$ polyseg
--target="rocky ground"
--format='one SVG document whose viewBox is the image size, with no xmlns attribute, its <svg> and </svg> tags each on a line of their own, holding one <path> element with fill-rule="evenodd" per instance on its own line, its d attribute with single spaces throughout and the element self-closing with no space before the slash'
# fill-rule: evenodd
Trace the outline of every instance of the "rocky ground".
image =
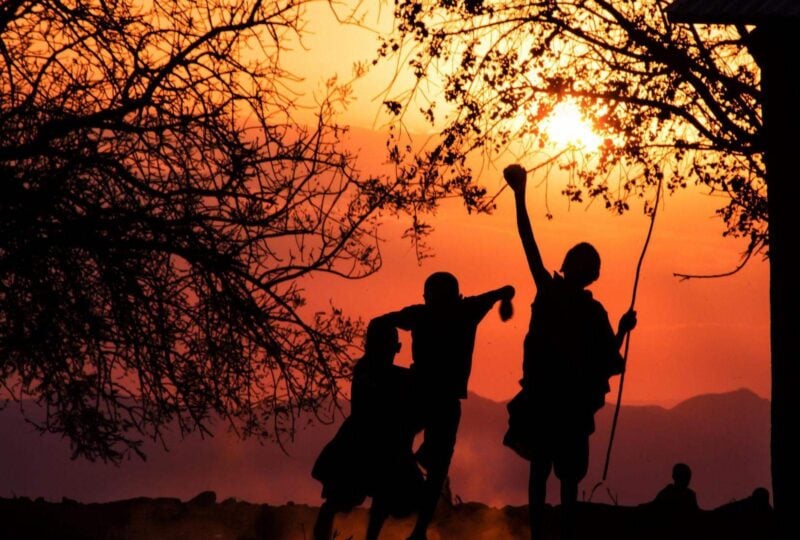
<svg viewBox="0 0 800 540">
<path fill-rule="evenodd" d="M 25 498 L 0 499 L 0 538 L 4 540 L 36 540 L 40 539 L 87 540 L 310 540 L 317 509 L 311 506 L 290 504 L 279 506 L 256 504 L 231 499 L 218 501 L 212 492 L 205 492 L 188 501 L 169 498 L 140 498 L 100 504 L 83 504 L 73 501 L 50 502 Z M 642 507 L 628 507 L 581 503 L 578 510 L 578 538 L 594 539 L 635 540 L 748 539 L 767 540 L 772 537 L 773 515 L 766 511 L 704 511 L 681 515 L 661 513 Z M 430 539 L 520 540 L 529 538 L 527 507 L 492 508 L 479 503 L 443 504 L 437 513 L 437 518 L 429 535 Z M 349 514 L 336 517 L 336 540 L 363 539 L 367 515 L 366 509 L 357 509 Z M 405 540 L 412 526 L 411 519 L 389 521 L 381 535 L 382 540 Z M 548 538 L 556 538 L 559 507 L 548 507 L 546 530 Z"/>
</svg>

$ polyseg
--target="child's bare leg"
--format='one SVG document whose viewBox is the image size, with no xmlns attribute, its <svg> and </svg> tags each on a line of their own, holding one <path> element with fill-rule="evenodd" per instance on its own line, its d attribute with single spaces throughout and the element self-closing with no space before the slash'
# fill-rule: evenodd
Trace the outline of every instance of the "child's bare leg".
<svg viewBox="0 0 800 540">
<path fill-rule="evenodd" d="M 529 488 L 529 508 L 531 535 L 531 540 L 542 540 L 544 527 L 543 527 L 546 493 L 547 480 L 550 474 L 552 467 L 550 462 L 543 460 L 533 460 L 530 467 Z"/>
<path fill-rule="evenodd" d="M 408 540 L 425 540 L 427 537 L 427 530 L 431 523 L 439 500 L 440 499 L 447 473 L 448 461 L 444 466 L 438 465 L 432 466 L 428 473 L 428 477 L 424 487 L 419 511 L 416 523 L 411 535 Z"/>
<path fill-rule="evenodd" d="M 335 515 L 335 508 L 326 500 L 320 507 L 313 531 L 314 536 L 314 540 L 330 540 L 332 532 L 333 522 Z"/>
<path fill-rule="evenodd" d="M 388 517 L 388 512 L 384 503 L 379 499 L 373 499 L 373 500 L 369 513 L 369 519 L 367 531 L 366 540 L 377 540 L 384 523 Z"/>
<path fill-rule="evenodd" d="M 574 538 L 575 530 L 576 509 L 578 489 L 578 480 L 574 478 L 566 478 L 561 480 L 561 507 L 562 511 L 561 520 L 561 532 L 563 540 L 571 540 Z"/>
</svg>

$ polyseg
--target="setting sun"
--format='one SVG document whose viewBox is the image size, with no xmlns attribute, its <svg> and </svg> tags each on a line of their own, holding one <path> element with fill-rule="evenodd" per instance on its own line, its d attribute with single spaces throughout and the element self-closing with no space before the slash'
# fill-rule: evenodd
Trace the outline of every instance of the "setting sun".
<svg viewBox="0 0 800 540">
<path fill-rule="evenodd" d="M 588 151 L 596 150 L 603 139 L 593 131 L 591 124 L 582 114 L 577 104 L 571 101 L 566 101 L 558 104 L 543 122 L 543 130 L 554 144 L 560 147 L 573 147 Z"/>
</svg>

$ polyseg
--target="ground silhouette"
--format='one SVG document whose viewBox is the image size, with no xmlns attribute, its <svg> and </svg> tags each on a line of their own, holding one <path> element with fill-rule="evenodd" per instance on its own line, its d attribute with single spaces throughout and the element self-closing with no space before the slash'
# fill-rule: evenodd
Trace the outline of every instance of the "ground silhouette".
<svg viewBox="0 0 800 540">
<path fill-rule="evenodd" d="M 184 538 L 195 540 L 308 540 L 319 508 L 306 505 L 261 505 L 230 499 L 215 503 L 207 492 L 188 501 L 171 498 L 141 498 L 98 504 L 83 504 L 68 500 L 56 503 L 24 498 L 0 499 L 0 537 L 18 540 L 60 539 L 64 540 L 162 540 Z M 706 540 L 710 539 L 733 540 L 772 539 L 773 516 L 771 512 L 743 512 L 699 511 L 690 515 L 666 515 L 640 508 L 583 503 L 577 503 L 577 538 L 628 540 L 655 539 Z M 452 506 L 441 503 L 429 531 L 431 539 L 488 540 L 520 540 L 529 538 L 528 511 L 524 506 L 491 507 L 478 503 L 465 503 Z M 361 538 L 367 522 L 367 509 L 358 508 L 349 514 L 337 518 L 334 525 L 338 539 Z M 413 516 L 402 520 L 388 519 L 380 540 L 404 540 L 413 526 Z M 555 539 L 560 508 L 547 505 L 544 514 L 544 539 Z"/>
</svg>

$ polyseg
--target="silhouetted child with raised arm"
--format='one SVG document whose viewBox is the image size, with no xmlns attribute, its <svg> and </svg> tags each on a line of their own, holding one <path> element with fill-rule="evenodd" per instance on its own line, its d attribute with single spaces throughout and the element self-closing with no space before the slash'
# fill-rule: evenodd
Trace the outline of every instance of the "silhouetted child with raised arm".
<svg viewBox="0 0 800 540">
<path fill-rule="evenodd" d="M 323 450 L 314 465 L 312 476 L 323 484 L 322 496 L 325 500 L 321 506 L 314 530 L 314 540 L 330 540 L 336 512 L 348 512 L 363 502 L 368 495 L 372 498 L 367 536 L 367 540 L 376 540 L 384 522 L 389 515 L 404 517 L 416 510 L 424 480 L 413 453 L 414 438 L 420 427 L 413 408 L 409 407 L 414 386 L 410 370 L 393 364 L 393 360 L 400 347 L 397 328 L 380 319 L 373 319 L 368 326 L 363 357 L 355 364 L 351 389 L 351 413 L 345 420 L 334 438 Z"/>
<path fill-rule="evenodd" d="M 532 538 L 539 540 L 541 536 L 547 481 L 552 469 L 561 482 L 562 537 L 571 537 L 579 483 L 588 470 L 589 437 L 595 428 L 594 415 L 604 404 L 609 378 L 623 370 L 623 359 L 619 353 L 624 337 L 636 324 L 635 311 L 627 312 L 619 322 L 618 333 L 614 333 L 605 310 L 586 288 L 600 276 L 600 256 L 589 243 L 579 243 L 567 252 L 559 273 L 550 274 L 545 266 L 533 233 L 526 207 L 526 170 L 518 165 L 511 165 L 503 171 L 505 179 L 514 192 L 518 231 L 537 291 L 533 304 L 529 330 L 525 339 L 521 400 L 515 399 L 518 407 L 509 407 L 509 428 L 504 443 L 531 461 L 529 485 L 529 502 Z"/>
<path fill-rule="evenodd" d="M 692 474 L 690 467 L 684 463 L 677 463 L 673 466 L 672 473 L 673 482 L 664 487 L 648 505 L 662 510 L 682 512 L 698 510 L 699 508 L 695 492 L 689 486 Z"/>
<path fill-rule="evenodd" d="M 499 301 L 501 319 L 508 320 L 512 314 L 511 300 L 515 290 L 510 285 L 475 296 L 462 297 L 457 279 L 451 273 L 437 272 L 428 277 L 424 286 L 424 304 L 410 306 L 383 317 L 399 328 L 411 331 L 412 341 L 412 367 L 418 386 L 416 401 L 423 422 L 424 440 L 417 454 L 420 464 L 426 469 L 427 475 L 417 520 L 409 540 L 424 540 L 445 481 L 454 449 L 461 412 L 460 400 L 467 397 L 467 385 L 471 370 L 473 352 L 478 325 L 495 303 Z"/>
</svg>

